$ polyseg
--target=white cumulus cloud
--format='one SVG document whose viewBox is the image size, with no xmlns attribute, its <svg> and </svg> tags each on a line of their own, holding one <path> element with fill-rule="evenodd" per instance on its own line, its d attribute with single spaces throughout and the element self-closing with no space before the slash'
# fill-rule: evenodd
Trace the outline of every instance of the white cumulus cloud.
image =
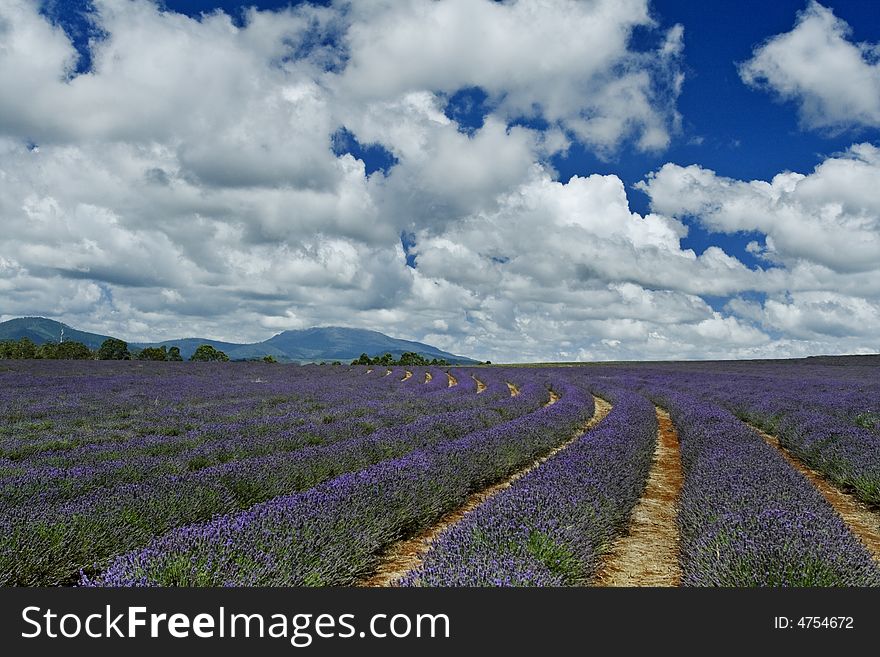
<svg viewBox="0 0 880 657">
<path fill-rule="evenodd" d="M 338 324 L 370 328 L 492 361 L 767 356 L 870 349 L 880 293 L 877 271 L 878 150 L 863 143 L 803 174 L 783 172 L 770 181 L 736 181 L 699 167 L 664 166 L 644 183 L 654 209 L 645 216 L 631 210 L 623 181 L 617 175 L 580 175 L 561 182 L 547 161 L 576 142 L 606 159 L 622 148 L 658 152 L 678 131 L 684 27 L 659 25 L 645 0 L 442 0 L 369 0 L 245 13 L 240 25 L 219 11 L 194 20 L 146 0 L 95 0 L 91 19 L 106 36 L 91 43 L 91 70 L 76 73 L 77 53 L 66 34 L 38 12 L 38 0 L 5 0 L 0 8 L 0 319 L 39 313 L 79 327 L 135 340 L 201 335 L 226 340 L 259 340 L 286 328 Z M 713 230 L 759 232 L 751 251 L 774 266 L 755 270 L 715 245 L 698 254 L 680 246 L 690 214 Z M 480 126 L 462 126 L 445 107 L 452 94 L 475 86 L 486 92 L 486 114 Z M 334 148 L 344 127 L 360 144 L 384 148 L 396 161 L 389 170 L 368 172 L 366 161 Z M 635 29 L 654 35 L 654 49 L 634 51 L 630 43 Z"/>
<path fill-rule="evenodd" d="M 662 214 L 677 217 L 692 216 L 715 232 L 758 231 L 766 235 L 766 246 L 752 245 L 751 250 L 763 255 L 769 260 L 792 265 L 801 260 L 819 264 L 838 272 L 857 272 L 876 271 L 880 266 L 880 199 L 876 192 L 880 185 L 880 149 L 869 143 L 855 144 L 844 153 L 826 159 L 810 173 L 783 172 L 766 181 L 740 181 L 721 176 L 698 165 L 683 166 L 667 163 L 638 186 L 650 196 L 652 209 Z"/>
<path fill-rule="evenodd" d="M 832 131 L 861 126 L 880 127 L 880 50 L 878 44 L 854 43 L 848 39 L 852 30 L 847 23 L 834 15 L 833 11 L 813 0 L 799 15 L 792 31 L 772 37 L 755 49 L 752 58 L 740 65 L 739 72 L 743 81 L 752 86 L 771 90 L 783 99 L 797 101 L 802 121 L 807 127 Z"/>
</svg>

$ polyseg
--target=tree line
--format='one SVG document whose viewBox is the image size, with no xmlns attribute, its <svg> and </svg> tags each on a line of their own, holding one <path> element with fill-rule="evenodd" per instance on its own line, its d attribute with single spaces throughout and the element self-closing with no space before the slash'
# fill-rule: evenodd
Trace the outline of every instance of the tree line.
<svg viewBox="0 0 880 657">
<path fill-rule="evenodd" d="M 352 365 L 404 366 L 447 366 L 451 364 L 445 360 L 434 358 L 430 360 L 415 352 L 403 352 L 398 360 L 395 360 L 393 355 L 389 353 L 371 358 L 366 353 L 362 353 L 358 359 L 352 361 Z"/>
<path fill-rule="evenodd" d="M 129 349 L 128 343 L 118 338 L 107 338 L 97 350 L 92 350 L 85 344 L 70 340 L 58 343 L 49 342 L 38 345 L 25 336 L 17 340 L 8 340 L 0 341 L 0 359 L 102 360 L 130 360 L 180 362 L 184 360 L 178 346 L 145 347 L 141 349 Z M 429 360 L 416 352 L 405 352 L 397 359 L 390 353 L 370 358 L 365 352 L 350 364 L 354 365 L 399 366 L 450 366 L 449 361 L 435 358 Z M 226 353 L 208 344 L 201 344 L 188 360 L 196 362 L 225 362 L 230 360 Z M 277 362 L 272 356 L 268 355 L 259 360 L 270 363 Z M 341 364 L 338 360 L 333 365 Z"/>
<path fill-rule="evenodd" d="M 49 342 L 38 345 L 25 336 L 17 340 L 0 341 L 0 359 L 43 359 L 76 360 L 134 360 L 180 362 L 184 360 L 177 346 L 146 347 L 139 350 L 129 350 L 128 342 L 115 338 L 107 338 L 97 350 L 92 350 L 86 345 L 77 341 Z M 228 355 L 207 343 L 198 347 L 188 360 L 198 362 L 230 361 Z"/>
</svg>

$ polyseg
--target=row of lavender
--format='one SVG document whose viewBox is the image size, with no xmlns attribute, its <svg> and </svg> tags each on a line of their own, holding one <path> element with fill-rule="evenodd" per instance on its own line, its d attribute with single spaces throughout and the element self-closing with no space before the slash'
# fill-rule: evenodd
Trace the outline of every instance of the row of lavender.
<svg viewBox="0 0 880 657">
<path fill-rule="evenodd" d="M 727 380 L 727 386 L 716 386 L 714 398 L 741 418 L 779 437 L 782 444 L 802 460 L 841 487 L 850 490 L 865 502 L 880 508 L 880 372 L 871 367 L 866 380 L 837 380 L 830 378 L 842 368 L 814 367 L 801 367 L 798 380 L 779 385 L 779 380 L 762 381 L 762 385 L 737 386 L 735 381 Z M 746 394 L 736 395 L 736 389 L 747 390 Z"/>
<path fill-rule="evenodd" d="M 225 422 L 235 424 L 238 430 L 262 429 L 275 430 L 304 423 L 320 424 L 325 418 L 348 414 L 355 416 L 360 408 L 374 415 L 376 408 L 382 408 L 393 424 L 395 411 L 412 419 L 429 410 L 439 399 L 423 399 L 425 392 L 446 390 L 444 372 L 420 387 L 414 378 L 401 387 L 402 367 L 387 377 L 372 372 L 365 380 L 363 368 L 328 368 L 240 364 L 224 369 L 211 363 L 188 369 L 153 362 L 133 365 L 97 362 L 63 367 L 53 376 L 40 376 L 19 363 L 5 364 L 0 391 L 0 472 L 12 470 L 23 461 L 63 467 L 72 459 L 79 463 L 82 448 L 101 447 L 110 450 L 133 439 L 151 439 L 182 445 Z M 395 403 L 403 396 L 407 404 Z"/>
<path fill-rule="evenodd" d="M 670 390 L 670 380 L 651 388 L 619 374 L 615 379 L 631 388 L 640 388 L 670 410 L 679 433 L 685 481 L 681 495 L 678 522 L 681 537 L 680 560 L 683 586 L 880 586 L 880 567 L 821 494 L 771 447 L 732 414 L 714 404 Z M 601 553 L 623 526 L 645 483 L 656 426 L 650 404 L 636 392 L 618 393 L 614 395 L 615 407 L 605 421 L 570 447 L 467 516 L 437 539 L 420 567 L 404 576 L 398 584 L 409 586 L 538 586 L 584 584 L 594 575 Z"/>
<path fill-rule="evenodd" d="M 99 567 L 114 555 L 142 546 L 158 535 L 185 524 L 204 521 L 216 515 L 233 513 L 272 498 L 305 489 L 337 476 L 441 442 L 448 441 L 533 411 L 548 399 L 546 378 L 520 385 L 521 395 L 511 397 L 502 373 L 485 373 L 486 391 L 476 396 L 476 385 L 450 388 L 439 371 L 427 384 L 415 383 L 414 376 L 402 382 L 403 370 L 388 376 L 355 369 L 347 374 L 365 386 L 391 390 L 400 400 L 392 403 L 417 406 L 419 418 L 414 421 L 388 426 L 363 435 L 347 436 L 318 445 L 302 444 L 261 456 L 245 458 L 184 473 L 158 474 L 149 470 L 157 463 L 148 460 L 144 471 L 137 470 L 144 462 L 132 457 L 120 469 L 97 473 L 86 466 L 66 468 L 55 480 L 66 485 L 45 489 L 46 473 L 35 474 L 36 484 L 27 486 L 27 473 L 11 476 L 9 487 L 0 486 L 10 502 L 0 516 L 0 582 L 7 584 L 60 584 L 73 582 L 81 569 Z M 135 473 L 134 482 L 108 478 L 108 473 Z M 242 444 L 260 443 L 258 438 L 247 434 L 237 437 Z M 142 444 L 135 438 L 120 444 L 135 450 Z M 332 387 L 336 380 L 325 377 L 323 383 Z M 96 447 L 82 446 L 88 454 Z M 16 501 L 15 489 L 24 491 Z M 278 441 L 271 433 L 265 440 Z M 428 385 L 437 378 L 441 384 Z"/>
<path fill-rule="evenodd" d="M 504 478 L 564 441 L 593 414 L 592 397 L 580 387 L 560 380 L 556 388 L 562 399 L 514 420 L 420 449 L 400 458 L 389 460 L 336 478 L 300 494 L 280 497 L 241 513 L 223 516 L 206 523 L 180 528 L 152 542 L 148 547 L 121 556 L 97 578 L 83 577 L 83 583 L 110 586 L 159 585 L 350 585 L 373 570 L 382 550 L 395 541 L 419 531 L 461 505 L 470 494 Z"/>
<path fill-rule="evenodd" d="M 448 393 L 445 378 L 441 389 L 434 384 L 421 386 L 400 384 L 393 379 L 368 381 L 358 376 L 361 372 L 321 372 L 316 368 L 301 368 L 271 381 L 255 379 L 246 391 L 226 380 L 207 391 L 222 398 L 228 407 L 217 407 L 212 398 L 202 396 L 186 397 L 186 385 L 179 391 L 184 409 L 172 409 L 187 430 L 139 433 L 132 437 L 119 430 L 125 426 L 118 422 L 113 426 L 115 434 L 106 437 L 94 429 L 94 424 L 109 417 L 127 417 L 141 409 L 103 399 L 103 413 L 93 409 L 80 414 L 75 424 L 92 427 L 91 434 L 70 437 L 61 427 L 43 427 L 38 438 L 15 437 L 16 449 L 27 448 L 33 452 L 29 455 L 18 453 L 0 463 L 0 481 L 19 475 L 35 475 L 40 472 L 55 472 L 71 467 L 109 466 L 123 458 L 127 462 L 140 457 L 173 458 L 184 461 L 190 470 L 245 456 L 297 446 L 287 444 L 295 437 L 313 444 L 364 435 L 377 429 L 412 421 L 429 414 L 485 406 L 488 401 L 508 397 L 507 387 L 496 383 L 494 393 L 476 400 L 466 386 L 458 386 Z M 62 396 L 48 381 L 19 396 L 25 399 L 49 395 Z M 79 406 L 86 406 L 94 393 L 85 381 L 80 390 Z M 264 396 L 255 396 L 253 383 L 275 383 Z M 138 383 L 141 388 L 156 384 L 156 379 L 144 376 Z M 8 432 L 22 429 L 11 423 L 4 425 Z M 156 407 L 162 389 L 157 385 Z M 211 409 L 205 418 L 204 407 Z M 162 413 L 170 414 L 166 405 Z"/>
<path fill-rule="evenodd" d="M 561 586 L 586 584 L 594 576 L 602 555 L 614 539 L 626 526 L 630 515 L 644 489 L 656 442 L 657 424 L 654 407 L 643 396 L 624 390 L 607 388 L 599 391 L 614 404 L 610 414 L 590 431 L 471 513 L 435 540 L 420 567 L 404 576 L 399 584 L 407 586 Z"/>
<path fill-rule="evenodd" d="M 294 410 L 272 417 L 265 435 L 227 436 L 225 446 L 243 449 L 241 458 L 177 475 L 148 475 L 134 483 L 93 481 L 94 488 L 60 496 L 15 498 L 24 470 L 9 473 L 0 483 L 11 503 L 0 519 L 0 581 L 15 584 L 71 583 L 83 568 L 82 582 L 93 584 L 347 584 L 370 572 L 384 546 L 433 522 L 475 490 L 505 476 L 565 439 L 592 408 L 586 387 L 605 377 L 598 391 L 612 395 L 616 408 L 597 428 L 468 517 L 436 545 L 424 568 L 405 579 L 406 584 L 443 585 L 579 584 L 589 581 L 601 552 L 623 526 L 644 485 L 656 431 L 652 405 L 631 390 L 643 390 L 672 411 L 681 436 L 686 479 L 680 517 L 685 585 L 877 585 L 877 567 L 821 496 L 751 430 L 706 399 L 731 397 L 739 373 L 725 387 L 703 372 L 670 367 L 576 369 L 566 368 L 451 370 L 458 385 L 450 389 L 444 371 L 433 371 L 429 382 L 420 369 L 407 378 L 402 369 L 343 368 L 317 382 L 355 396 L 336 408 L 327 407 L 319 384 L 290 402 L 326 433 L 320 444 L 280 447 L 276 430 Z M 352 435 L 333 433 L 341 406 L 372 428 Z M 161 462 L 178 462 L 225 440 L 209 437 L 201 444 L 171 455 L 146 455 Z M 44 474 L 46 449 L 11 463 Z M 62 451 L 69 458 L 102 453 L 106 446 L 86 444 Z M 117 441 L 143 460 L 139 436 Z M 549 386 L 563 395 L 560 402 L 543 408 Z M 237 410 L 244 427 L 255 413 L 242 403 Z M 262 454 L 247 451 L 262 440 L 271 446 Z M 521 394 L 511 398 L 507 382 L 516 383 Z M 848 414 L 824 414 L 846 423 Z M 486 387 L 478 395 L 475 374 Z M 409 409 L 421 417 L 410 423 Z M 84 468 L 101 466 L 99 458 Z M 166 436 L 172 446 L 179 436 Z"/>
<path fill-rule="evenodd" d="M 214 363 L 187 369 L 173 364 L 96 362 L 82 363 L 77 366 L 5 362 L 0 395 L 0 456 L 7 458 L 6 468 L 29 456 L 49 452 L 61 458 L 67 450 L 91 444 L 116 443 L 147 435 L 167 438 L 180 436 L 221 419 L 241 420 L 282 415 L 292 411 L 305 414 L 319 410 L 329 373 L 310 367 L 283 370 L 265 365 L 247 364 L 223 370 Z M 341 377 L 337 387 L 339 401 L 357 403 L 364 397 L 352 377 Z M 380 400 L 379 388 L 372 388 L 370 398 Z"/>
<path fill-rule="evenodd" d="M 838 515 L 807 479 L 790 467 L 780 454 L 728 411 L 681 393 L 667 392 L 657 397 L 670 411 L 679 434 L 685 482 L 681 493 L 678 523 L 681 537 L 682 584 L 693 586 L 880 586 L 880 568 Z"/>
<path fill-rule="evenodd" d="M 533 385 L 519 403 L 508 404 L 509 392 L 504 382 L 495 382 L 480 400 L 462 385 L 462 390 L 409 385 L 393 399 L 371 399 L 359 390 L 360 401 L 334 406 L 332 411 L 324 407 L 319 421 L 303 412 L 205 424 L 183 436 L 145 436 L 122 441 L 89 444 L 63 451 L 63 458 L 53 454 L 51 463 L 46 464 L 47 453 L 18 461 L 16 470 L 0 478 L 0 511 L 29 501 L 44 504 L 71 499 L 95 490 L 128 483 L 145 482 L 161 476 L 182 475 L 210 467 L 262 456 L 293 452 L 309 446 L 328 446 L 335 443 L 360 438 L 432 416 L 471 409 L 493 421 L 489 408 L 494 403 L 501 418 L 537 407 L 546 391 Z M 371 388 L 361 380 L 360 384 L 365 391 Z"/>
<path fill-rule="evenodd" d="M 622 374 L 640 378 L 644 384 L 678 390 L 724 406 L 742 419 L 778 436 L 782 444 L 804 462 L 844 489 L 850 490 L 866 503 L 880 508 L 880 361 L 875 357 L 828 357 L 814 360 L 735 363 L 682 363 L 649 368 L 644 366 L 624 368 Z"/>
</svg>

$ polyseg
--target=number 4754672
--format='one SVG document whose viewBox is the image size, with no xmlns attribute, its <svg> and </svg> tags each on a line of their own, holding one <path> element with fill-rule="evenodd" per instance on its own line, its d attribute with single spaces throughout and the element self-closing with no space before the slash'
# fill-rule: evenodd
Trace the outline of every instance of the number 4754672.
<svg viewBox="0 0 880 657">
<path fill-rule="evenodd" d="M 854 625 L 854 621 L 853 617 L 841 616 L 806 616 L 796 619 L 779 616 L 774 618 L 774 627 L 777 629 L 788 629 L 792 628 L 807 629 L 853 629 Z"/>
</svg>

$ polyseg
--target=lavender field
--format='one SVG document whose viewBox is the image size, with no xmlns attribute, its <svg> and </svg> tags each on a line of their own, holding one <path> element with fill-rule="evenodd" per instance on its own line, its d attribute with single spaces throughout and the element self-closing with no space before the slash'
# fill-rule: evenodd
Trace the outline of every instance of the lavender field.
<svg viewBox="0 0 880 657">
<path fill-rule="evenodd" d="M 659 585 L 650 575 L 663 570 L 662 586 L 880 586 L 880 366 L 873 356 L 793 361 L 658 363 L 515 367 L 402 367 L 112 361 L 0 361 L 0 583 L 9 586 L 347 586 L 381 582 L 401 586 L 578 586 L 603 584 L 609 571 L 630 571 L 636 585 Z M 625 558 L 625 544 L 650 525 L 673 546 L 672 556 L 641 550 L 638 559 Z M 638 522 L 664 510 L 671 522 Z M 682 473 L 679 479 L 662 476 L 672 466 Z"/>
</svg>

